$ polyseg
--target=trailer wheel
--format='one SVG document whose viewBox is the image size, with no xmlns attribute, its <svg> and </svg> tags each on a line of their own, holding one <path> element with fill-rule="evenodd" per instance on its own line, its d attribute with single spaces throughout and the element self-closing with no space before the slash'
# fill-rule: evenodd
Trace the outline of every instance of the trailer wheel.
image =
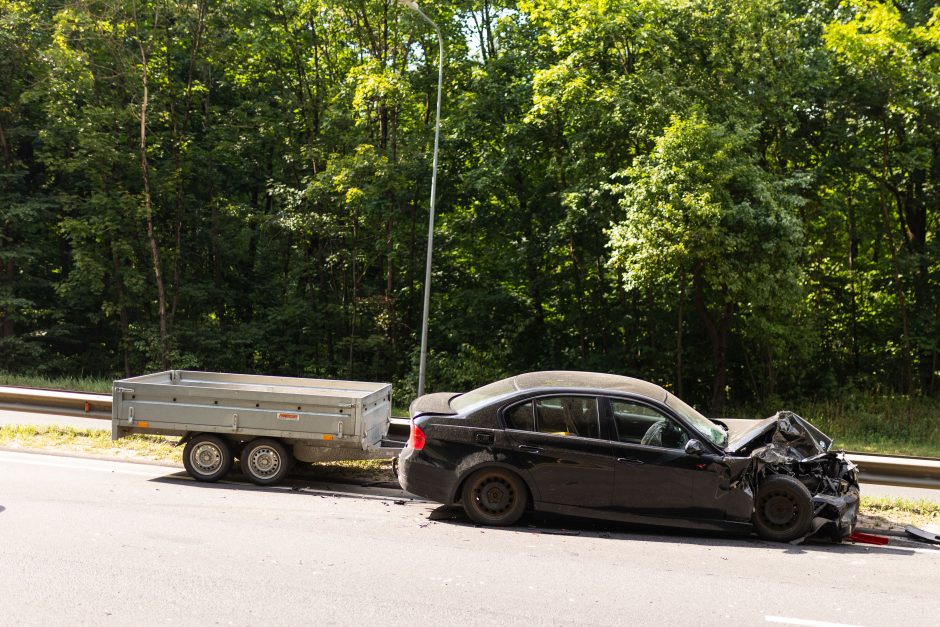
<svg viewBox="0 0 940 627">
<path fill-rule="evenodd" d="M 186 471 L 192 477 L 198 481 L 207 482 L 214 482 L 224 477 L 231 469 L 233 458 L 229 445 L 220 437 L 212 434 L 197 434 L 186 443 L 183 453 L 183 460 Z"/>
<path fill-rule="evenodd" d="M 270 485 L 278 483 L 286 476 L 290 468 L 291 457 L 284 445 L 275 439 L 260 438 L 247 443 L 242 451 L 240 461 L 243 474 L 252 482 L 258 485 Z"/>
</svg>

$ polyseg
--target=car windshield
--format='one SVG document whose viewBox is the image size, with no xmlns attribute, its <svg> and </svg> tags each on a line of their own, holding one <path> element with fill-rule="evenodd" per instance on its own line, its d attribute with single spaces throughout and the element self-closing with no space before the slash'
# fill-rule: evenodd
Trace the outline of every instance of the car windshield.
<svg viewBox="0 0 940 627">
<path fill-rule="evenodd" d="M 693 408 L 672 394 L 668 394 L 666 400 L 666 404 L 675 411 L 693 427 L 704 437 L 709 441 L 720 447 L 726 447 L 728 435 L 720 426 L 703 416 Z"/>
<path fill-rule="evenodd" d="M 504 380 L 497 381 L 463 394 L 457 396 L 450 400 L 450 404 L 451 408 L 459 412 L 470 407 L 487 401 L 517 390 L 512 377 Z"/>
</svg>

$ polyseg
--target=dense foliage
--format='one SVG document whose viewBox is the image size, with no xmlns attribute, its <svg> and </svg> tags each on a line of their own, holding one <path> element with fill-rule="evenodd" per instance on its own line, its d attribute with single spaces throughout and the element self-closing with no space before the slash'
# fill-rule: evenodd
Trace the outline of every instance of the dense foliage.
<svg viewBox="0 0 940 627">
<path fill-rule="evenodd" d="M 457 0 L 423 5 L 444 32 L 446 59 L 428 382 L 430 389 L 462 389 L 519 370 L 563 368 L 629 373 L 662 383 L 719 412 L 725 403 L 826 394 L 841 388 L 928 394 L 940 393 L 940 10 L 929 1 L 693 0 Z M 394 381 L 403 400 L 415 386 L 429 195 L 438 45 L 429 26 L 393 0 L 101 0 L 0 0 L 0 369 L 45 374 L 120 375 L 170 367 Z"/>
</svg>

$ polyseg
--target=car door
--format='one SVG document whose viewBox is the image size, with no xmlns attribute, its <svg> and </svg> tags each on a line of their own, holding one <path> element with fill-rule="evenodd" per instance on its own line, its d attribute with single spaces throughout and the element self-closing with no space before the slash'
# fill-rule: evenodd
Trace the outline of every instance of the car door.
<svg viewBox="0 0 940 627">
<path fill-rule="evenodd" d="M 613 508 L 624 513 L 658 517 L 685 517 L 700 516 L 705 513 L 700 510 L 701 498 L 697 498 L 697 485 L 701 485 L 701 473 L 708 472 L 708 465 L 700 456 L 687 454 L 683 448 L 691 437 L 689 430 L 661 409 L 639 401 L 620 399 L 609 399 L 613 425 L 612 442 L 613 454 L 616 464 Z"/>
<path fill-rule="evenodd" d="M 606 422 L 602 433 L 597 397 L 578 395 L 557 395 L 535 398 L 508 408 L 503 413 L 507 436 L 511 444 L 510 456 L 512 463 L 527 473 L 538 491 L 537 499 L 548 504 L 591 509 L 606 509 L 610 507 L 615 478 L 615 465 L 606 431 Z"/>
</svg>

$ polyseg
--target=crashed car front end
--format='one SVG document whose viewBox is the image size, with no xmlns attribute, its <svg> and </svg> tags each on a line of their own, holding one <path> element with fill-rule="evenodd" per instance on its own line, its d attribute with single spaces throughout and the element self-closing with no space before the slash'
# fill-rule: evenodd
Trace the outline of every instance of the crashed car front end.
<svg viewBox="0 0 940 627">
<path fill-rule="evenodd" d="M 807 421 L 791 411 L 781 411 L 734 440 L 729 448 L 737 456 L 748 456 L 751 462 L 739 478 L 751 494 L 757 494 L 760 486 L 772 476 L 789 476 L 803 484 L 812 496 L 813 513 L 811 525 L 803 537 L 826 535 L 837 542 L 853 533 L 858 517 L 859 501 L 858 469 L 841 451 L 831 452 L 832 440 Z"/>
</svg>

